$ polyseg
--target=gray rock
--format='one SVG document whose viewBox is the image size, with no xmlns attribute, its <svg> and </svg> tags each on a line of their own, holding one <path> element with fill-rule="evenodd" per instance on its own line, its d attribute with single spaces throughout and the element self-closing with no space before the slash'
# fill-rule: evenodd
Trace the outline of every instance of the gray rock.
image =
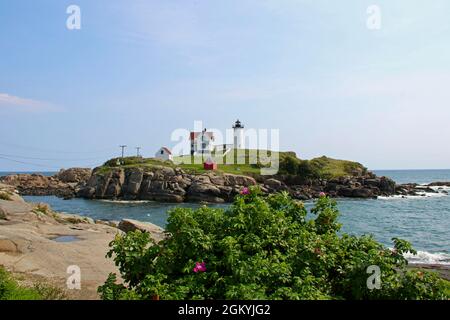
<svg viewBox="0 0 450 320">
<path fill-rule="evenodd" d="M 86 183 L 90 177 L 92 173 L 92 170 L 88 168 L 71 168 L 66 170 L 62 169 L 58 172 L 55 176 L 59 181 L 67 183 L 75 183 L 77 184 L 82 183 Z"/>
<path fill-rule="evenodd" d="M 128 172 L 126 176 L 126 183 L 124 183 L 122 191 L 123 194 L 129 196 L 133 197 L 137 195 L 139 192 L 143 178 L 144 175 L 142 170 L 138 168 L 137 169 L 133 169 Z"/>
<path fill-rule="evenodd" d="M 256 180 L 255 179 L 251 177 L 238 175 L 228 174 L 224 174 L 223 176 L 225 181 L 225 185 L 228 186 L 237 186 L 235 185 L 244 186 L 252 186 L 257 184 Z"/>
<path fill-rule="evenodd" d="M 363 188 L 357 188 L 359 189 L 354 189 L 352 193 L 352 197 L 361 198 L 370 198 L 374 197 L 372 190 Z"/>
<path fill-rule="evenodd" d="M 152 238 L 157 242 L 163 240 L 165 237 L 164 230 L 160 227 L 150 223 L 141 222 L 136 220 L 128 219 L 124 219 L 119 223 L 118 228 L 119 229 L 127 233 L 132 232 L 138 230 L 142 232 L 146 232 L 151 234 Z"/>
<path fill-rule="evenodd" d="M 392 179 L 385 177 L 381 177 L 380 180 L 379 188 L 381 192 L 388 194 L 394 194 L 396 185 L 394 181 Z"/>
</svg>

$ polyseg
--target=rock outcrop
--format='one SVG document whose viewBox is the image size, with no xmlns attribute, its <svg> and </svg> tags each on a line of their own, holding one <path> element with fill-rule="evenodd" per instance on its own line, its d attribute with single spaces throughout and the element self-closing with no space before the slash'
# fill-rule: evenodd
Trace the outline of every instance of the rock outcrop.
<svg viewBox="0 0 450 320">
<path fill-rule="evenodd" d="M 364 176 L 350 176 L 327 180 L 312 180 L 302 184 L 298 181 L 289 176 L 279 176 L 260 181 L 263 191 L 269 193 L 283 191 L 287 191 L 295 198 L 302 200 L 306 200 L 319 197 L 321 192 L 326 192 L 330 197 L 368 198 L 375 198 L 379 196 L 388 196 L 396 194 L 396 184 L 392 179 L 385 177 L 378 177 L 370 172 Z"/>
<path fill-rule="evenodd" d="M 112 168 L 106 172 L 95 170 L 84 187 L 80 189 L 77 196 L 92 199 L 113 199 L 136 200 L 151 200 L 165 202 L 172 202 L 176 203 L 188 201 L 197 202 L 210 202 L 217 203 L 230 201 L 243 187 L 256 185 L 256 180 L 250 177 L 228 174 L 211 173 L 199 174 L 189 174 L 178 168 L 174 168 L 161 166 L 157 166 L 149 168 Z"/>
<path fill-rule="evenodd" d="M 131 232 L 138 230 L 142 232 L 146 232 L 150 234 L 155 241 L 155 242 L 159 242 L 165 238 L 164 229 L 160 227 L 153 224 L 139 221 L 131 219 L 124 219 L 119 223 L 118 227 L 120 230 L 126 233 Z"/>
<path fill-rule="evenodd" d="M 90 177 L 92 173 L 92 170 L 88 168 L 71 168 L 67 169 L 62 169 L 53 177 L 64 183 L 72 183 L 81 184 L 86 182 Z"/>
<path fill-rule="evenodd" d="M 0 178 L 0 182 L 7 184 L 18 190 L 23 195 L 54 195 L 65 198 L 78 197 L 91 199 L 134 200 L 147 200 L 176 203 L 187 202 L 197 202 L 220 203 L 232 201 L 235 195 L 244 187 L 259 185 L 263 193 L 271 193 L 285 191 L 295 198 L 302 200 L 317 198 L 322 191 L 333 197 L 368 198 L 397 195 L 408 196 L 422 195 L 426 193 L 449 193 L 450 182 L 436 182 L 426 186 L 415 184 L 406 184 L 398 185 L 391 179 L 387 177 L 378 177 L 370 172 L 353 176 L 346 176 L 329 180 L 319 179 L 303 181 L 296 176 L 280 175 L 267 177 L 261 176 L 252 177 L 218 172 L 196 173 L 188 173 L 179 168 L 161 165 L 149 167 L 109 168 L 101 167 L 93 170 L 78 168 L 63 170 L 51 177 L 35 174 L 17 174 Z"/>
<path fill-rule="evenodd" d="M 70 168 L 72 169 L 62 170 L 53 176 L 46 176 L 39 174 L 17 174 L 1 177 L 0 178 L 0 182 L 17 188 L 21 195 L 36 195 L 40 196 L 49 195 L 55 195 L 60 197 L 69 198 L 75 196 L 79 189 L 84 186 L 84 185 L 91 175 L 91 169 L 77 168 Z"/>
</svg>

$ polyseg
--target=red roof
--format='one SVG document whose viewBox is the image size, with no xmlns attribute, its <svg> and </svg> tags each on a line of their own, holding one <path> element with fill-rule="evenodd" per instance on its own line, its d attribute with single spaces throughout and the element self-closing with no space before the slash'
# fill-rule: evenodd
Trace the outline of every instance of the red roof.
<svg viewBox="0 0 450 320">
<path fill-rule="evenodd" d="M 171 155 L 173 153 L 166 147 L 162 147 L 162 148 L 167 154 Z"/>
<path fill-rule="evenodd" d="M 207 136 L 212 140 L 214 140 L 214 136 L 213 132 L 190 132 L 190 140 L 194 140 L 198 138 L 198 136 L 204 134 L 202 135 Z"/>
</svg>

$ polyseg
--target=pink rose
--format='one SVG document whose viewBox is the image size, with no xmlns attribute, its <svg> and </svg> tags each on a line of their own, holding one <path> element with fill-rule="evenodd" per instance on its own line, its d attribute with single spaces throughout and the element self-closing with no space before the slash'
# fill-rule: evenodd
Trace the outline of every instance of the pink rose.
<svg viewBox="0 0 450 320">
<path fill-rule="evenodd" d="M 241 190 L 240 194 L 241 192 L 241 195 L 246 195 L 250 194 L 250 192 L 249 188 L 245 187 Z"/>
<path fill-rule="evenodd" d="M 196 262 L 194 269 L 193 267 L 193 272 L 196 273 L 201 272 L 205 272 L 206 270 L 206 266 L 205 262 Z"/>
</svg>

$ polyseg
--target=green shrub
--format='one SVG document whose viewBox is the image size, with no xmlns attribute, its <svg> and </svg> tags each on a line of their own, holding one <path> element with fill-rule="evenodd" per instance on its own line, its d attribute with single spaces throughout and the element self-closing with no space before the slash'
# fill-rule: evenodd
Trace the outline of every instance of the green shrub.
<svg viewBox="0 0 450 320">
<path fill-rule="evenodd" d="M 10 194 L 6 192 L 2 191 L 0 191 L 0 200 L 2 200 L 11 201 L 12 199 Z"/>
<path fill-rule="evenodd" d="M 0 267 L 0 300 L 41 300 L 42 298 L 40 294 L 36 290 L 19 286 L 15 280 L 11 278 L 7 271 Z"/>
<path fill-rule="evenodd" d="M 66 295 L 63 290 L 43 283 L 37 283 L 32 286 L 34 287 L 26 287 L 19 285 L 15 279 L 2 267 L 0 265 L 0 300 L 59 300 L 66 299 Z"/>
<path fill-rule="evenodd" d="M 304 180 L 313 179 L 317 179 L 321 177 L 321 173 L 320 168 L 314 165 L 311 161 L 307 160 L 300 160 L 298 164 L 297 171 L 297 175 Z"/>
<path fill-rule="evenodd" d="M 297 174 L 297 169 L 299 161 L 298 159 L 291 156 L 288 156 L 280 160 L 280 171 L 283 173 L 285 173 L 293 175 Z"/>
<path fill-rule="evenodd" d="M 138 231 L 116 236 L 107 257 L 113 257 L 125 283 L 117 283 L 116 275 L 111 274 L 99 291 L 103 299 L 150 299 L 154 298 L 169 299 L 447 299 L 444 282 L 433 274 L 408 272 L 404 269 L 408 263 L 402 255 L 406 252 L 414 252 L 409 242 L 393 238 L 395 251 L 386 248 L 368 236 L 338 235 L 341 226 L 337 221 L 339 213 L 335 202 L 326 197 L 319 198 L 312 212 L 316 218 L 312 220 L 306 220 L 307 212 L 302 203 L 291 199 L 287 193 L 274 194 L 263 198 L 257 188 L 236 197 L 232 206 L 227 210 L 204 207 L 198 209 L 178 208 L 170 211 L 166 230 L 169 236 L 158 244 L 154 243 L 149 234 Z M 367 267 L 377 265 L 381 272 L 381 288 L 369 290 L 367 283 L 368 279 Z"/>
</svg>

